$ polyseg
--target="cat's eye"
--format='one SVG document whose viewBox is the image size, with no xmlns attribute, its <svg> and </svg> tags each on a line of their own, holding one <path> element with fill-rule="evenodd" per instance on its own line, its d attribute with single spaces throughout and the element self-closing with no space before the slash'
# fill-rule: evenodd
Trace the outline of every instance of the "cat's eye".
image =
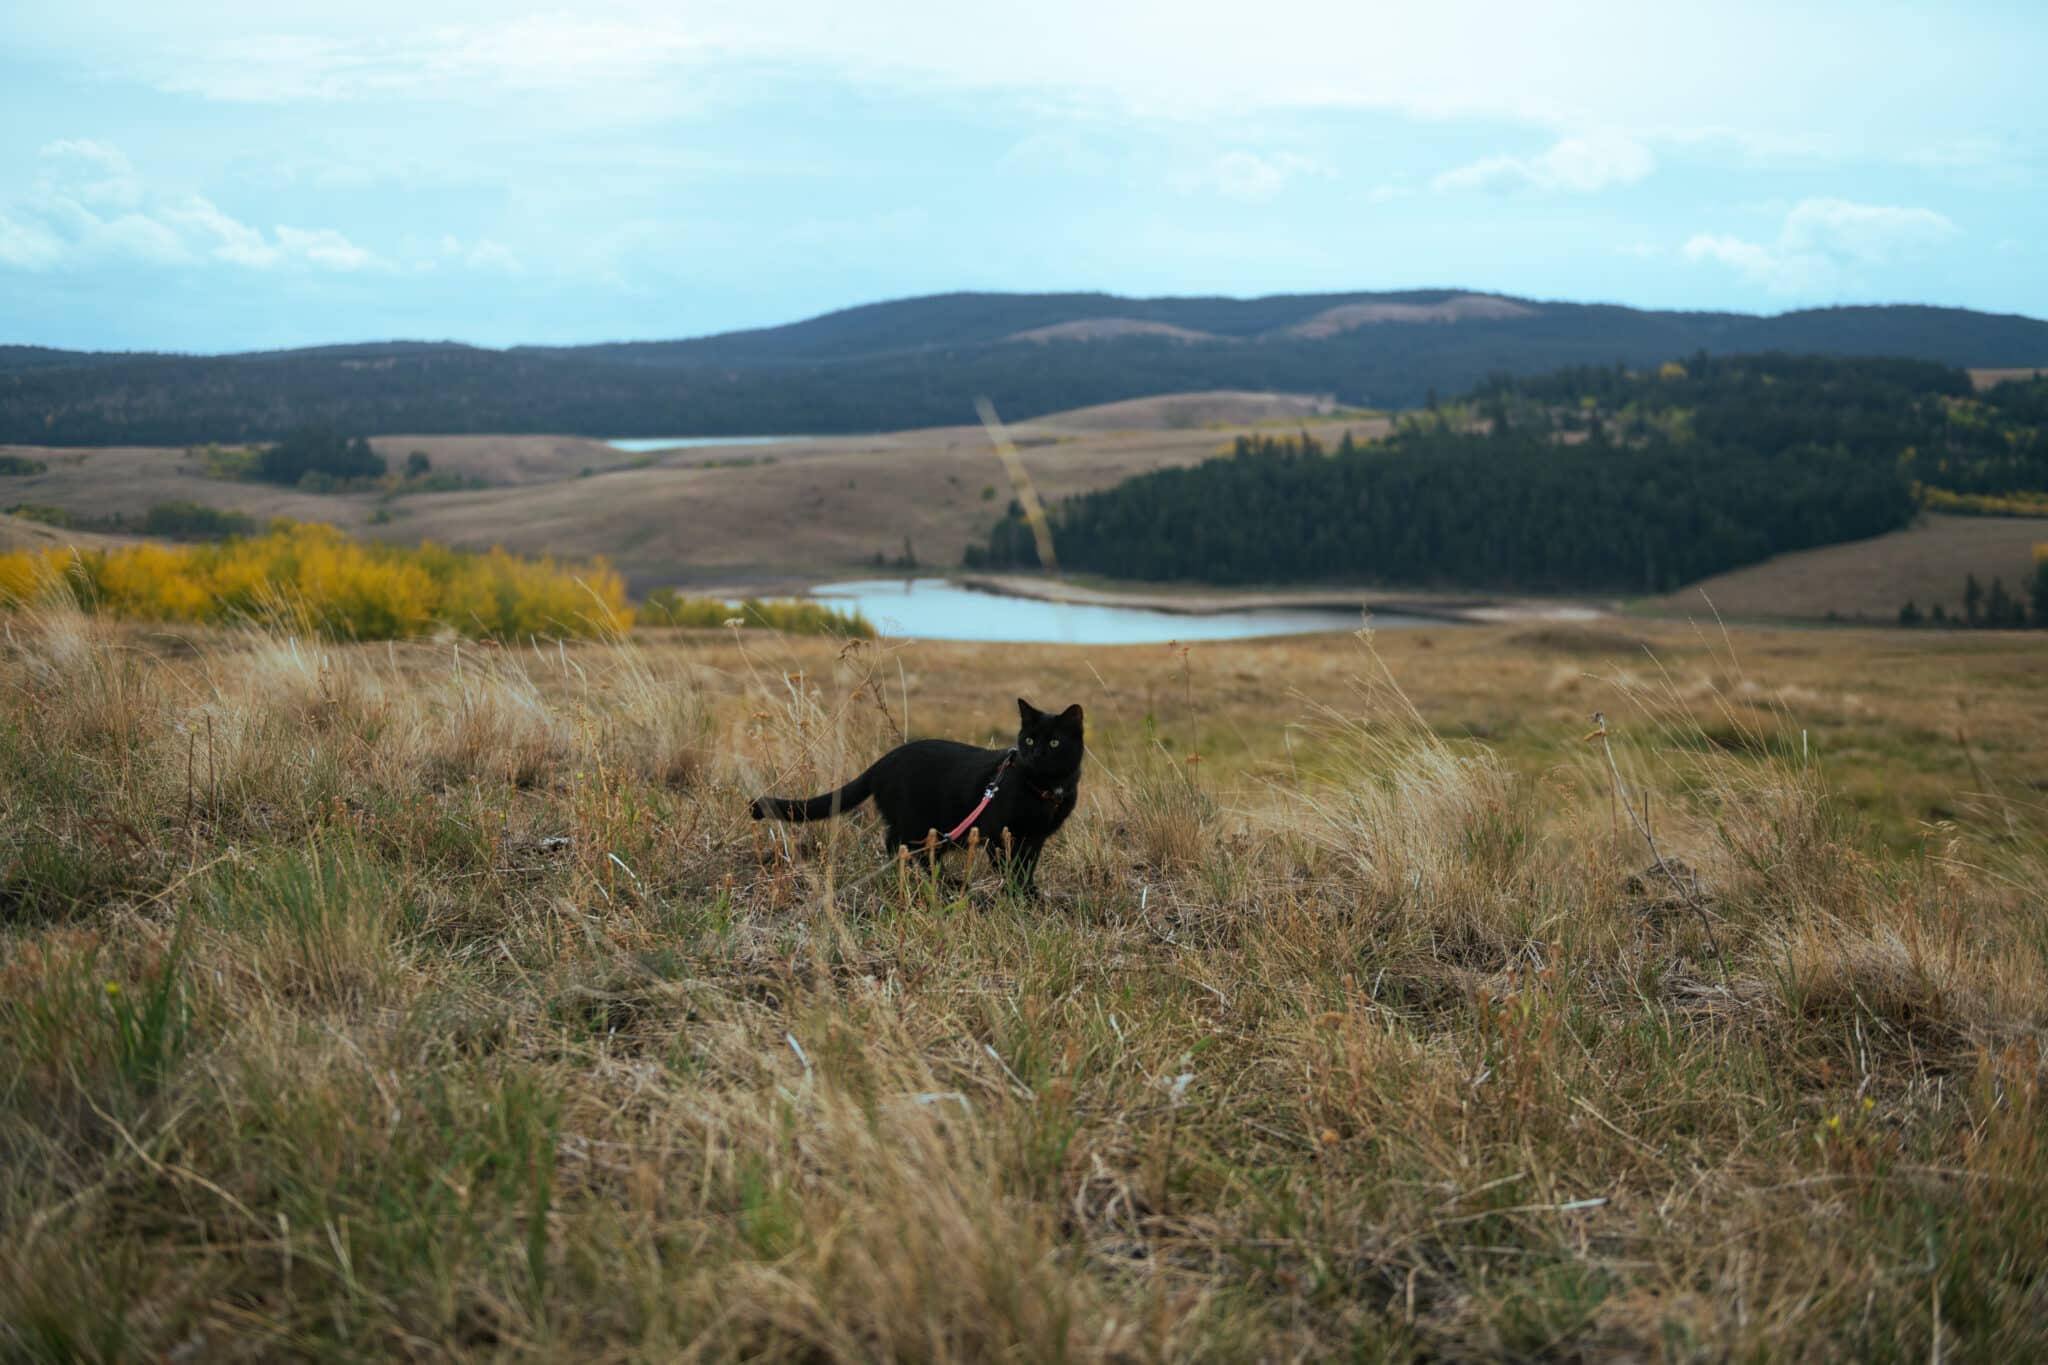
<svg viewBox="0 0 2048 1365">
<path fill-rule="evenodd" d="M 1060 745 L 1060 740 L 1056 738 L 1049 741 L 1049 747 L 1057 749 Z"/>
<path fill-rule="evenodd" d="M 1028 747 L 1035 745 L 1035 739 L 1029 738 L 1025 738 L 1023 742 Z"/>
</svg>

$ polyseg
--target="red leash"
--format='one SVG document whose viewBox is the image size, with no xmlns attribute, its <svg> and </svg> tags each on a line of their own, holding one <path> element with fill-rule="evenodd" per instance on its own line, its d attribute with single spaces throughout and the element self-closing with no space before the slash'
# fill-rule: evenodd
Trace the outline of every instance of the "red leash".
<svg viewBox="0 0 2048 1365">
<path fill-rule="evenodd" d="M 1012 764 L 1016 753 L 1014 747 L 1007 754 L 986 788 L 979 804 L 951 831 L 943 837 L 946 843 L 957 843 L 962 835 L 970 828 L 997 795 L 1002 777 Z"/>
</svg>

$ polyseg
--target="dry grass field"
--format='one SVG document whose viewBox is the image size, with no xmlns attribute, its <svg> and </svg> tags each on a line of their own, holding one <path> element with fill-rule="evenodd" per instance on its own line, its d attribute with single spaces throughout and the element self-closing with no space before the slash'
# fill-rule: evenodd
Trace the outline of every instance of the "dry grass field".
<svg viewBox="0 0 2048 1365">
<path fill-rule="evenodd" d="M 0 1356 L 36 1359 L 1385 1360 L 2021 1360 L 2048 1348 L 2048 1125 L 2046 1121 L 2048 642 L 2024 636 L 1523 625 L 1162 648 L 875 645 L 705 633 L 510 650 L 449 642 L 349 648 L 252 633 L 153 632 L 54 611 L 8 618 L 0 656 Z M 958 866 L 938 878 L 881 863 L 863 817 L 788 835 L 745 819 L 750 796 L 823 788 L 907 732 L 1000 738 L 1016 695 L 1088 707 L 1091 753 L 1080 812 L 1051 848 L 1034 904 Z"/>
</svg>

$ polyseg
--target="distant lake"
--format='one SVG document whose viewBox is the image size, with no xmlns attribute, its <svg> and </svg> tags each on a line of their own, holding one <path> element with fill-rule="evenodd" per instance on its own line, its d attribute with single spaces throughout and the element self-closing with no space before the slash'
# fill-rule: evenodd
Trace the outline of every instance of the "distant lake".
<svg viewBox="0 0 2048 1365">
<path fill-rule="evenodd" d="M 1205 614 L 1185 614 L 1130 607 L 1065 604 L 970 590 L 938 578 L 903 580 L 864 580 L 824 584 L 812 589 L 815 597 L 837 608 L 856 608 L 884 634 L 937 640 L 1112 645 L 1243 638 L 1358 629 L 1362 622 L 1360 612 L 1330 609 L 1264 608 Z M 1376 614 L 1370 620 L 1375 629 L 1445 624 L 1416 617 Z"/>
<path fill-rule="evenodd" d="M 693 436 L 689 437 L 651 437 L 612 439 L 605 442 L 608 446 L 625 451 L 639 453 L 691 447 L 777 444 L 813 439 L 805 436 L 719 436 L 715 437 Z"/>
</svg>

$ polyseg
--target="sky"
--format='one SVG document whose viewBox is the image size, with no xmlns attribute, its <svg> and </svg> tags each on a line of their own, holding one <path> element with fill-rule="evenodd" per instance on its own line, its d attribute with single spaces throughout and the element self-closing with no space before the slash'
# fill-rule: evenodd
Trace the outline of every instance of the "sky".
<svg viewBox="0 0 2048 1365">
<path fill-rule="evenodd" d="M 519 0 L 0 1 L 0 343 L 214 352 L 403 337 L 499 345 L 681 337 L 776 324 L 867 301 L 963 289 L 1231 295 L 1458 286 L 1549 299 L 1763 312 L 1838 303 L 1919 302 L 2048 316 L 2048 5 L 1841 3 L 1351 3 L 1057 0 L 998 7 L 902 0 L 522 6 Z"/>
</svg>

